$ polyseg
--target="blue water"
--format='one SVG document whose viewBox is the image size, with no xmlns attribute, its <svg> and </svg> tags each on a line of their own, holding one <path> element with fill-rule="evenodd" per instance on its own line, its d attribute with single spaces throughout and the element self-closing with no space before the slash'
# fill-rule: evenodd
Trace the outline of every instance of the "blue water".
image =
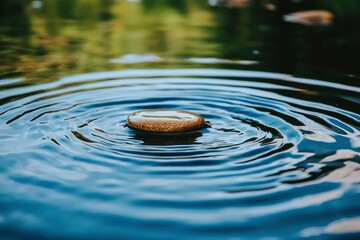
<svg viewBox="0 0 360 240">
<path fill-rule="evenodd" d="M 0 239 L 360 239 L 360 140 L 359 87 L 312 79 L 296 78 L 291 75 L 265 72 L 216 69 L 135 69 L 71 75 L 44 84 L 28 84 L 22 78 L 2 80 L 0 106 Z M 153 134 L 134 131 L 126 127 L 126 118 L 131 112 L 142 109 L 178 109 L 197 112 L 205 118 L 207 126 L 204 130 L 181 134 Z"/>
</svg>

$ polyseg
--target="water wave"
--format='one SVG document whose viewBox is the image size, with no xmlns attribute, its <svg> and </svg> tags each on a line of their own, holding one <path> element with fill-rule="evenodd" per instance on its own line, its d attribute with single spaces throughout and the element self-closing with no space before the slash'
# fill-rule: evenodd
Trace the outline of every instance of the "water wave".
<svg viewBox="0 0 360 240">
<path fill-rule="evenodd" d="M 160 238 L 180 239 L 187 234 L 196 239 L 253 238 L 285 236 L 290 238 L 306 238 L 357 234 L 360 229 L 329 231 L 339 219 L 350 221 L 359 215 L 358 199 L 360 176 L 359 88 L 351 86 L 311 79 L 297 78 L 286 74 L 233 70 L 205 69 L 171 69 L 153 70 L 137 69 L 74 75 L 49 83 L 27 86 L 20 80 L 3 82 L 0 104 L 1 131 L 0 138 L 0 180 L 3 186 L 0 192 L 0 230 L 7 236 L 27 236 L 61 238 L 92 238 L 122 236 L 126 238 Z M 194 111 L 204 116 L 207 126 L 204 130 L 180 134 L 155 134 L 135 131 L 126 127 L 126 118 L 131 112 L 142 109 L 173 109 Z M 61 230 L 56 226 L 70 221 L 73 225 Z M 153 229 L 161 229 L 161 234 Z"/>
</svg>

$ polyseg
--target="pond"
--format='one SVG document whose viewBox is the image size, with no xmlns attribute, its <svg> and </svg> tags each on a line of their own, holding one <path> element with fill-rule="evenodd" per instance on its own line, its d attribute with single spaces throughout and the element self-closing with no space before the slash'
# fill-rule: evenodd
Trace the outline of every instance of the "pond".
<svg viewBox="0 0 360 240">
<path fill-rule="evenodd" d="M 355 0 L 276 1 L 272 0 L 227 1 L 185 0 L 46 0 L 40 1 L 6 0 L 0 2 L 0 209 L 0 236 L 7 239 L 360 239 L 360 94 L 360 32 L 354 29 L 360 22 L 360 2 Z M 126 118 L 133 112 L 151 109 L 167 109 L 196 112 L 205 118 L 206 127 L 196 131 L 168 134 L 137 131 L 127 127 Z M 294 12 L 302 13 L 308 10 L 324 10 L 332 16 L 328 22 L 288 21 Z"/>
</svg>

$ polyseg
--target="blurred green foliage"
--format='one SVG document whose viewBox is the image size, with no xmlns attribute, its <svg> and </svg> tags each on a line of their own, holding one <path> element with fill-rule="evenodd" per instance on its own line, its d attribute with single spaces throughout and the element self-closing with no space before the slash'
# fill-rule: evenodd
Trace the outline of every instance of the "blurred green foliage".
<svg viewBox="0 0 360 240">
<path fill-rule="evenodd" d="M 64 0 L 60 1 L 50 0 L 37 1 L 21 0 L 0 0 L 0 77 L 20 76 L 49 78 L 49 76 L 56 77 L 73 73 L 89 72 L 125 68 L 141 68 L 198 67 L 204 65 L 174 60 L 193 57 L 231 59 L 260 61 L 258 65 L 250 66 L 215 64 L 211 67 L 231 67 L 285 72 L 302 75 L 337 74 L 358 74 L 360 69 L 357 58 L 360 53 L 360 32 L 356 28 L 360 21 L 360 0 L 305 0 L 298 2 L 279 0 L 254 0 L 248 5 L 237 8 L 219 7 L 210 7 L 207 0 L 150 0 L 136 1 L 114 0 Z M 335 22 L 330 27 L 309 27 L 287 23 L 282 20 L 283 15 L 292 11 L 309 9 L 327 9 L 335 14 Z M 142 54 L 151 53 L 170 61 L 140 63 L 132 65 L 111 64 L 110 60 L 130 53 Z"/>
</svg>

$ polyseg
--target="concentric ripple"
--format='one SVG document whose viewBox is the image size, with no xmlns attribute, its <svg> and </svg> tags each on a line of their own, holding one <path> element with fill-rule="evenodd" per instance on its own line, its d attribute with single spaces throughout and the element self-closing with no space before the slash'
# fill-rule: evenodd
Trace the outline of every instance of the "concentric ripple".
<svg viewBox="0 0 360 240">
<path fill-rule="evenodd" d="M 360 227 L 346 228 L 340 226 L 358 225 L 360 210 L 358 201 L 360 176 L 359 88 L 316 80 L 296 78 L 285 74 L 232 70 L 194 69 L 146 70 L 140 69 L 84 74 L 67 77 L 42 85 L 25 85 L 22 80 L 7 80 L 1 85 L 0 116 L 1 131 L 0 138 L 0 180 L 2 187 L 0 194 L 0 229 L 5 236 L 19 238 L 26 236 L 58 238 L 103 238 L 182 239 L 187 235 L 197 239 L 218 239 L 231 238 L 259 239 L 263 237 L 279 237 L 283 239 L 326 237 L 359 234 Z M 126 118 L 131 112 L 144 109 L 171 109 L 186 110 L 202 114 L 208 126 L 203 130 L 178 134 L 157 134 L 135 131 L 126 127 Z"/>
</svg>

